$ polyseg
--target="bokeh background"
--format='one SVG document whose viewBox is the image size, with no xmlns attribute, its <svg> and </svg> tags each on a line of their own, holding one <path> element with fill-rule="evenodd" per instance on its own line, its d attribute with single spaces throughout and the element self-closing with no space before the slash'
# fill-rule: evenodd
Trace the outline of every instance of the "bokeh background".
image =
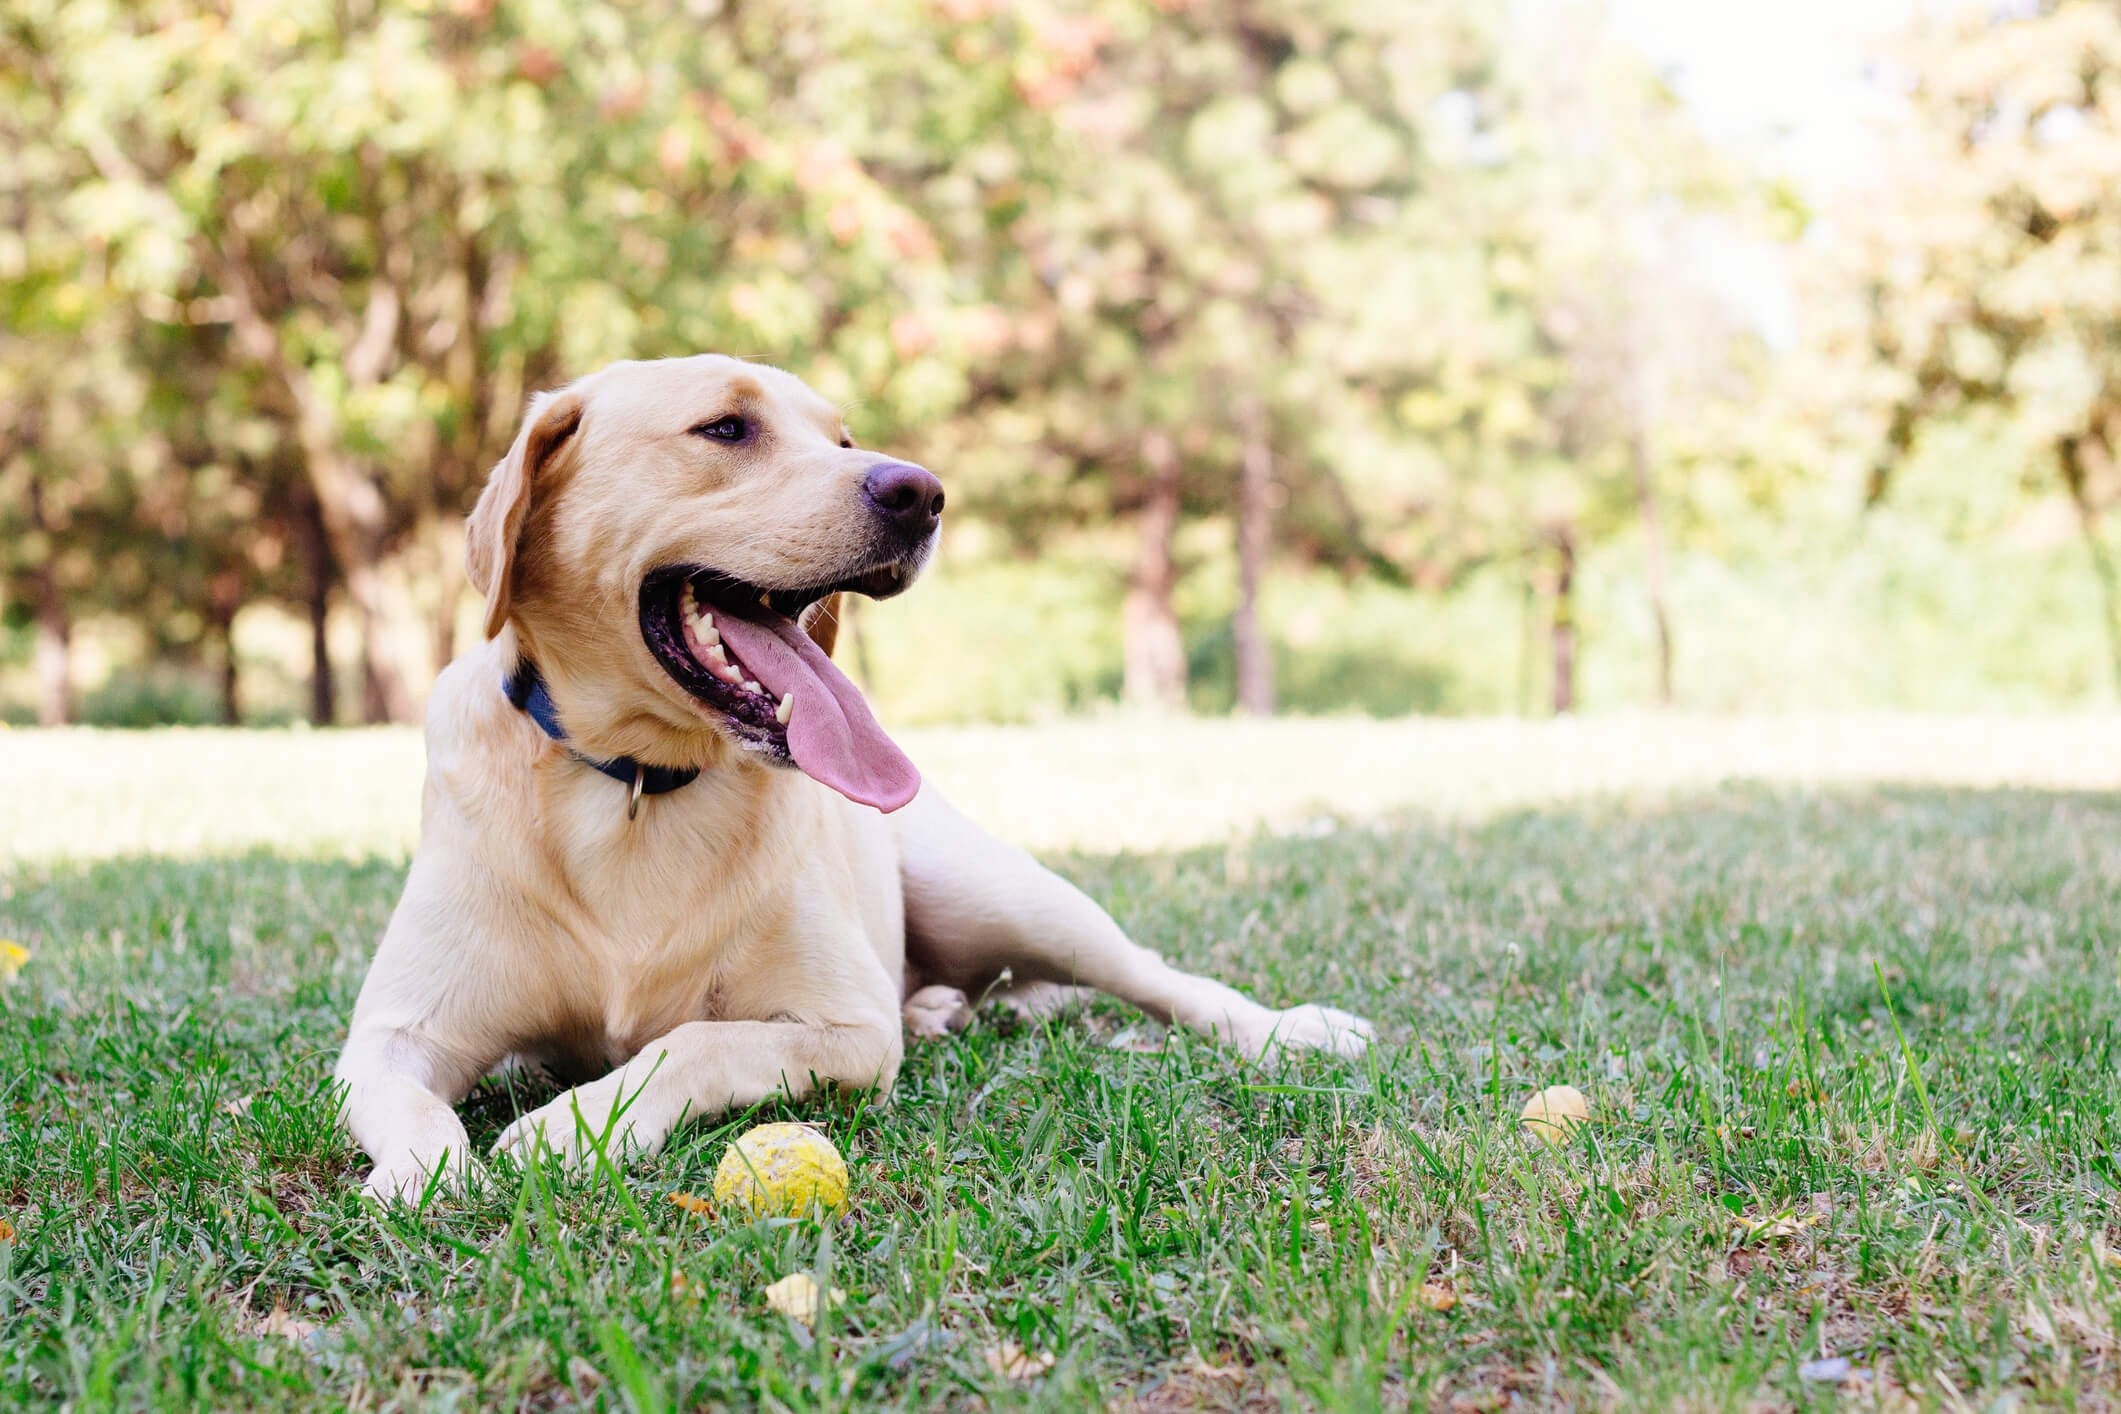
<svg viewBox="0 0 2121 1414">
<path fill-rule="evenodd" d="M 2121 10 L 2109 3 L 1661 0 L 634 0 L 236 0 L 223 4 L 0 0 L 0 715 L 18 722 L 385 722 L 413 718 L 431 675 L 477 630 L 458 547 L 463 516 L 531 393 L 615 359 L 719 349 L 783 364 L 848 406 L 859 438 L 931 464 L 952 493 L 943 554 L 918 593 L 856 613 L 844 655 L 892 723 L 1034 720 L 1118 703 L 1200 712 L 1533 715 L 1595 709 L 2004 711 L 2113 704 L 2121 671 L 2121 576 L 2111 515 L 2121 497 Z"/>
</svg>

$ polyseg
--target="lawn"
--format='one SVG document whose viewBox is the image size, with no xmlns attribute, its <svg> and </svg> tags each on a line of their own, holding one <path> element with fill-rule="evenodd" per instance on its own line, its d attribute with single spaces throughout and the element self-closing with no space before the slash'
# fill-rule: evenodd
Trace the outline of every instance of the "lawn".
<svg viewBox="0 0 2121 1414">
<path fill-rule="evenodd" d="M 350 1002 L 399 882 L 418 747 L 400 736 L 0 736 L 0 933 L 32 951 L 0 1007 L 0 1327 L 0 1407 L 803 1407 L 1438 1408 L 2112 1405 L 2121 1400 L 2116 1029 L 2121 1019 L 2121 721 L 2009 722 L 1149 725 L 1115 722 L 920 737 L 914 751 L 981 814 L 986 803 L 1151 945 L 1277 1003 L 1322 999 L 1375 1018 L 1383 1041 L 1365 1061 L 1258 1068 L 1108 1004 L 1035 1028 L 988 1019 L 962 1039 L 913 1045 L 895 1101 L 775 1107 L 696 1128 L 616 1182 L 504 1170 L 469 1200 L 386 1214 L 353 1196 L 359 1161 L 333 1134 L 325 1082 Z M 745 1223 L 687 1211 L 737 1127 L 771 1117 L 806 1117 L 831 1131 L 855 1169 L 855 1210 L 837 1225 Z M 1560 1148 L 1528 1139 L 1516 1116 L 1531 1091 L 1564 1081 L 1589 1093 L 1596 1121 Z M 761 1288 L 799 1270 L 847 1293 L 811 1331 L 765 1308 Z M 531 1095 L 490 1083 L 469 1106 L 474 1139 L 491 1138 Z"/>
</svg>

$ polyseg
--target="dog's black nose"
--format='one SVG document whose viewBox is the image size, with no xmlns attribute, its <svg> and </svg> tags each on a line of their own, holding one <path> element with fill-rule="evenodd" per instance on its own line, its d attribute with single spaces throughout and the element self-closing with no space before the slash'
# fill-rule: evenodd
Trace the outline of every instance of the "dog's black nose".
<svg viewBox="0 0 2121 1414">
<path fill-rule="evenodd" d="M 900 462 L 887 462 L 872 468 L 865 478 L 864 493 L 878 514 L 895 528 L 912 535 L 926 535 L 936 527 L 945 502 L 944 488 L 937 477 L 919 466 Z"/>
</svg>

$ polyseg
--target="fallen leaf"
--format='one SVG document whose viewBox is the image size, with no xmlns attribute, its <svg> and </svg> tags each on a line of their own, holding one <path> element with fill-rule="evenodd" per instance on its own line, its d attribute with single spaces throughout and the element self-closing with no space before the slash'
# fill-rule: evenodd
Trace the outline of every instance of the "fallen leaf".
<svg viewBox="0 0 2121 1414">
<path fill-rule="evenodd" d="M 1027 1352 L 1015 1342 L 1003 1342 L 984 1351 L 985 1362 L 996 1373 L 1014 1381 L 1025 1382 L 1039 1378 L 1052 1369 L 1057 1359 L 1051 1352 Z"/>
<path fill-rule="evenodd" d="M 1816 1213 L 1799 1216 L 1783 1213 L 1769 1218 L 1751 1218 L 1741 1215 L 1734 1215 L 1733 1221 L 1748 1239 L 1773 1240 L 1801 1236 L 1805 1230 L 1818 1224 L 1822 1220 Z"/>
<path fill-rule="evenodd" d="M 31 958 L 31 951 L 12 940 L 0 939 L 0 983 L 11 982 Z"/>
<path fill-rule="evenodd" d="M 319 1324 L 293 1317 L 283 1304 L 276 1304 L 272 1312 L 260 1320 L 254 1328 L 254 1333 L 263 1336 L 273 1336 L 297 1342 L 303 1341 L 318 1332 Z"/>
<path fill-rule="evenodd" d="M 1510 1401 L 1510 1395 L 1499 1391 L 1479 1391 L 1453 1396 L 1448 1406 L 1453 1414 L 1482 1414 L 1505 1407 Z"/>
<path fill-rule="evenodd" d="M 11 1222 L 4 1217 L 0 1217 L 0 1243 L 12 1243 L 16 1237 L 16 1231 Z"/>
<path fill-rule="evenodd" d="M 715 1203 L 688 1192 L 673 1192 L 668 1195 L 670 1202 L 684 1211 L 695 1216 L 712 1216 L 716 1210 Z"/>
<path fill-rule="evenodd" d="M 810 1274 L 798 1272 L 783 1278 L 765 1288 L 764 1294 L 767 1305 L 777 1312 L 806 1326 L 814 1325 L 821 1308 L 821 1288 Z M 846 1293 L 841 1289 L 832 1287 L 829 1296 L 830 1303 L 836 1307 L 844 1302 Z"/>
<path fill-rule="evenodd" d="M 1449 1286 L 1434 1282 L 1423 1282 L 1419 1292 L 1419 1298 L 1422 1304 L 1432 1311 L 1443 1312 L 1454 1308 L 1458 1303 L 1458 1298 L 1455 1293 Z"/>
<path fill-rule="evenodd" d="M 702 1284 L 689 1278 L 683 1270 L 673 1270 L 670 1283 L 670 1293 L 673 1298 L 697 1304 L 702 1300 L 704 1292 Z"/>
</svg>

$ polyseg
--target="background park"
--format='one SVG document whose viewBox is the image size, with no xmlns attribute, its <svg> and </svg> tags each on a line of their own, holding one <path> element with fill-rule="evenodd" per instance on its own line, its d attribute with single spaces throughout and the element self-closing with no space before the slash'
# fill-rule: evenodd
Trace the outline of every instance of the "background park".
<svg viewBox="0 0 2121 1414">
<path fill-rule="evenodd" d="M 407 0 L 0 0 L 0 899 L 0 1405 L 93 1408 L 906 1408 L 2111 1407 L 2121 1399 L 2116 1038 L 2121 951 L 2121 11 L 2103 0 L 1713 0 Z M 363 1205 L 325 1080 L 416 832 L 425 688 L 480 627 L 461 561 L 462 518 L 533 393 L 614 360 L 707 350 L 777 362 L 845 405 L 857 438 L 930 465 L 951 496 L 941 555 L 914 593 L 853 612 L 839 654 L 916 760 L 970 812 L 1074 877 L 1144 942 L 1278 1004 L 1316 998 L 1375 1018 L 1382 1041 L 1364 1062 L 1257 1067 L 1113 1008 L 914 1047 L 892 1105 L 776 1106 L 702 1127 L 618 1180 L 517 1171 L 420 1216 Z M 739 1222 L 696 1203 L 731 1132 L 765 1117 L 820 1122 L 854 1164 L 855 1206 L 838 1224 Z M 1523 1098 L 1554 1082 L 1585 1090 L 1594 1121 L 1557 1146 L 1519 1128 Z M 760 1289 L 799 1270 L 847 1294 L 806 1323 L 769 1310 Z M 520 1098 L 497 1084 L 473 1097 L 473 1138 L 491 1140 Z"/>
</svg>

